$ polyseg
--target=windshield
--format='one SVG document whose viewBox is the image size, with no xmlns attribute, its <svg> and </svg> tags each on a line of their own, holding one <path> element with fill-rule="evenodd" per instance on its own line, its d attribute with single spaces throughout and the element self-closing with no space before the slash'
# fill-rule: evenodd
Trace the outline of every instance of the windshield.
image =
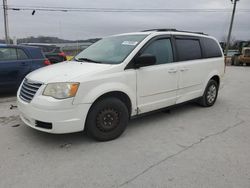
<svg viewBox="0 0 250 188">
<path fill-rule="evenodd" d="M 122 62 L 135 48 L 147 35 L 123 35 L 119 36 L 114 36 L 106 38 L 103 39 L 95 43 L 80 53 L 75 57 L 75 60 L 80 61 L 86 61 L 99 63 L 110 64 L 118 64 Z"/>
</svg>

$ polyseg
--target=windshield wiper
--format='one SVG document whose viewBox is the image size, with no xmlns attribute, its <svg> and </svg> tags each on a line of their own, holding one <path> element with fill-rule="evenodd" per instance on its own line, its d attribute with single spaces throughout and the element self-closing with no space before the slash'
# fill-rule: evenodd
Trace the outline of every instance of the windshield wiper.
<svg viewBox="0 0 250 188">
<path fill-rule="evenodd" d="M 87 58 L 75 58 L 74 60 L 81 62 L 84 61 L 96 63 L 103 63 L 98 61 L 97 61 Z"/>
</svg>

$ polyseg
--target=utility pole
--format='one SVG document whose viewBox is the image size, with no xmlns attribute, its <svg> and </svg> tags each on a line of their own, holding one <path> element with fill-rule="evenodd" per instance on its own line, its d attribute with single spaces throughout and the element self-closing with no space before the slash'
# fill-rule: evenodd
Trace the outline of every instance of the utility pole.
<svg viewBox="0 0 250 188">
<path fill-rule="evenodd" d="M 233 25 L 235 14 L 237 3 L 239 0 L 230 0 L 233 2 L 234 6 L 233 5 L 233 10 L 232 14 L 231 19 L 229 30 L 227 41 L 226 45 L 225 54 L 227 56 L 230 44 L 231 36 Z"/>
<path fill-rule="evenodd" d="M 4 16 L 4 20 L 5 34 L 5 38 L 6 44 L 9 44 L 10 43 L 9 32 L 8 18 L 8 14 L 7 10 L 8 10 L 7 4 L 7 0 L 3 0 L 3 4 Z"/>
</svg>

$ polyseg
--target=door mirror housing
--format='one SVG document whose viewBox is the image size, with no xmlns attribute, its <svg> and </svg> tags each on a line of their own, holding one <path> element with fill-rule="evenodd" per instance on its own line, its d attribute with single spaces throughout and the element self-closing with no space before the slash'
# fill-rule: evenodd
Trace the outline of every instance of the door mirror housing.
<svg viewBox="0 0 250 188">
<path fill-rule="evenodd" d="M 148 66 L 156 64 L 156 57 L 154 55 L 150 54 L 144 54 L 142 55 L 141 55 L 135 58 L 135 67 L 138 68 L 146 66 Z"/>
</svg>

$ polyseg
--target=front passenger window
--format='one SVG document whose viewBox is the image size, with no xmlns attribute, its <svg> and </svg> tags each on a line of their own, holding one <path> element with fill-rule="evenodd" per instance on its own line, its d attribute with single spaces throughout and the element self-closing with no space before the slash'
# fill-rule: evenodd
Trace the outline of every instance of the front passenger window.
<svg viewBox="0 0 250 188">
<path fill-rule="evenodd" d="M 164 64 L 173 62 L 173 56 L 172 47 L 170 39 L 160 39 L 153 42 L 147 46 L 147 48 L 143 51 L 141 55 L 146 54 L 150 54 L 155 56 L 156 58 L 156 64 Z"/>
<path fill-rule="evenodd" d="M 0 61 L 12 61 L 17 60 L 17 53 L 15 48 L 0 48 Z"/>
</svg>

